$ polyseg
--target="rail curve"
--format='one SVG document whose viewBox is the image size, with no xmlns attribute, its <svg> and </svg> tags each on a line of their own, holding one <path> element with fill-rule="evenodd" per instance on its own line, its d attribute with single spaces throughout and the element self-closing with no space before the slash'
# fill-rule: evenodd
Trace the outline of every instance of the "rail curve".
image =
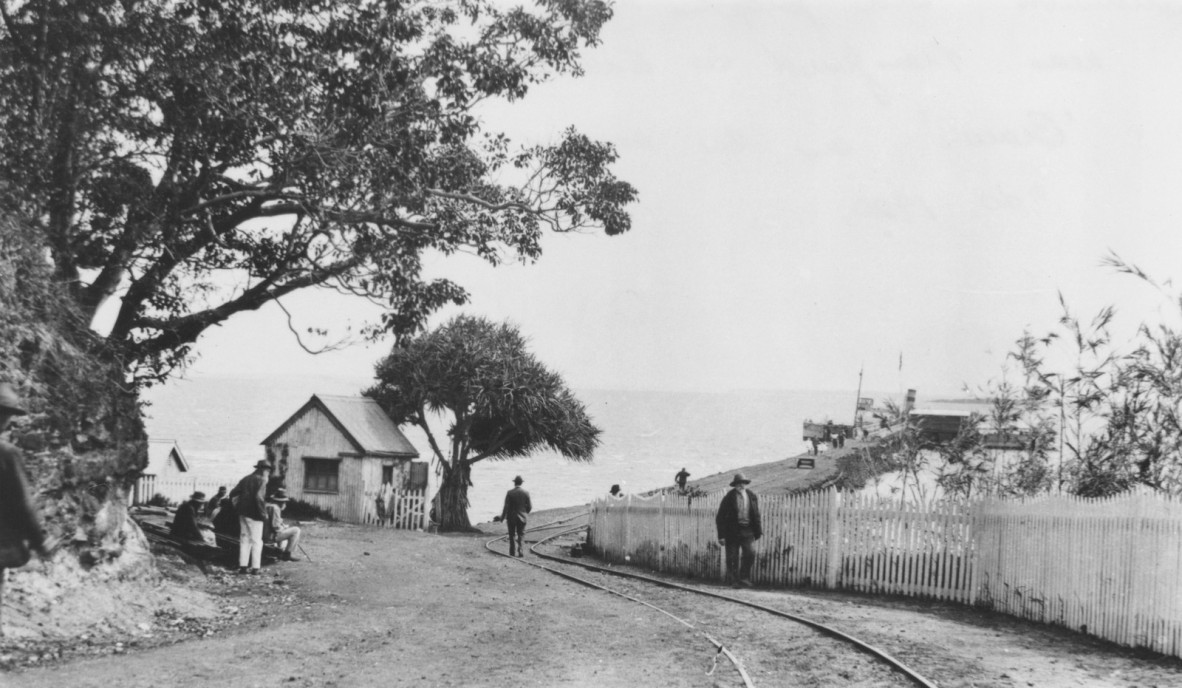
<svg viewBox="0 0 1182 688">
<path fill-rule="evenodd" d="M 559 557 L 539 551 L 539 547 L 556 538 L 586 529 L 588 525 L 577 525 L 547 536 L 533 544 L 530 549 L 537 557 L 601 573 L 640 581 L 649 584 L 713 598 L 748 607 L 793 621 L 848 644 L 884 663 L 916 685 L 925 688 L 936 688 L 936 685 L 885 651 L 839 630 L 811 619 L 729 595 L 684 585 L 636 573 L 624 571 Z M 697 630 L 734 664 L 748 687 L 753 688 L 751 680 L 741 663 L 724 645 L 708 634 L 668 611 L 650 603 L 560 570 L 531 561 L 515 558 L 516 561 L 543 569 L 561 577 L 616 595 L 651 608 L 672 618 L 686 626 Z M 580 514 L 528 529 L 527 534 L 562 527 L 587 514 Z M 485 542 L 486 549 L 501 556 L 510 557 L 507 553 L 496 550 L 492 544 L 508 539 L 506 534 Z"/>
</svg>

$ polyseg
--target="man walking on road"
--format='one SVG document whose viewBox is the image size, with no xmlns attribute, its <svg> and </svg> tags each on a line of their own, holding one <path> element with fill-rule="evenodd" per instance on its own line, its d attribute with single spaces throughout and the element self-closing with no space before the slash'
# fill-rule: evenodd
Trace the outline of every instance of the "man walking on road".
<svg viewBox="0 0 1182 688">
<path fill-rule="evenodd" d="M 239 573 L 247 573 L 249 563 L 249 572 L 256 575 L 261 573 L 261 559 L 263 544 L 263 524 L 266 517 L 265 491 L 272 465 L 265 461 L 259 461 L 255 466 L 255 471 L 243 478 L 229 494 L 234 504 L 239 520 Z"/>
<path fill-rule="evenodd" d="M 501 517 L 508 525 L 510 556 L 524 557 L 523 541 L 524 531 L 527 520 L 527 515 L 532 509 L 529 493 L 521 487 L 523 480 L 520 476 L 515 476 L 514 481 L 515 487 L 507 492 Z"/>
<path fill-rule="evenodd" d="M 733 587 L 751 587 L 750 573 L 755 557 L 753 543 L 762 536 L 761 520 L 757 496 L 745 488 L 751 482 L 741 473 L 736 473 L 730 485 L 732 489 L 722 499 L 716 517 L 716 524 L 719 542 L 725 545 L 727 578 Z"/>
</svg>

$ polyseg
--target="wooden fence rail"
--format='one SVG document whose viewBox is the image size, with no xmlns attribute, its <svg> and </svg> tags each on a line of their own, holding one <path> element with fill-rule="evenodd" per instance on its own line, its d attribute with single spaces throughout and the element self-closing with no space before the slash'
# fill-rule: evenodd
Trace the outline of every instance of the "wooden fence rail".
<svg viewBox="0 0 1182 688">
<path fill-rule="evenodd" d="M 1029 619 L 1057 624 L 1127 645 L 1182 657 L 1182 502 L 1148 493 L 1097 501 L 1058 496 L 1022 501 L 989 501 L 926 508 L 831 490 L 795 495 L 768 495 L 760 498 L 764 532 L 752 576 L 755 583 L 776 586 L 805 586 L 924 597 L 973 604 Z M 722 580 L 724 571 L 722 547 L 718 544 L 714 520 L 720 493 L 692 499 L 674 495 L 601 499 L 594 504 L 588 545 L 604 558 L 694 578 Z"/>
<path fill-rule="evenodd" d="M 182 502 L 187 500 L 193 492 L 200 491 L 204 492 L 208 498 L 212 498 L 216 493 L 219 486 L 224 486 L 231 489 L 235 484 L 213 478 L 193 477 L 172 477 L 159 479 L 155 476 L 148 475 L 139 477 L 131 491 L 130 500 L 132 505 L 144 505 L 158 493 L 173 502 Z"/>
<path fill-rule="evenodd" d="M 409 491 L 382 490 L 357 493 L 355 508 L 347 513 L 361 514 L 356 522 L 368 525 L 404 529 L 426 529 L 428 501 L 424 490 Z M 202 491 L 211 498 L 223 484 L 232 489 L 234 485 L 216 479 L 196 477 L 158 479 L 154 476 L 141 476 L 136 482 L 129 499 L 133 505 L 146 504 L 153 496 L 160 494 L 174 502 L 184 502 L 194 491 Z M 352 517 L 343 520 L 353 521 Z"/>
<path fill-rule="evenodd" d="M 427 503 L 425 490 L 408 490 L 402 491 L 380 490 L 365 492 L 365 504 L 361 523 L 368 525 L 391 528 L 419 530 L 425 528 L 427 523 Z"/>
</svg>

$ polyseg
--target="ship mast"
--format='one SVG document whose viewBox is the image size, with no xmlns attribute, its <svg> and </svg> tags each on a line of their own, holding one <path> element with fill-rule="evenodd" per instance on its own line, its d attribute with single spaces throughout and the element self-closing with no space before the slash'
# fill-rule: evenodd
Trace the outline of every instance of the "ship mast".
<svg viewBox="0 0 1182 688">
<path fill-rule="evenodd" d="M 855 428 L 859 428 L 859 417 L 861 413 L 861 403 L 860 405 L 863 374 L 864 370 L 864 362 L 861 367 L 860 366 L 858 389 L 855 401 L 855 412 L 853 424 Z"/>
</svg>

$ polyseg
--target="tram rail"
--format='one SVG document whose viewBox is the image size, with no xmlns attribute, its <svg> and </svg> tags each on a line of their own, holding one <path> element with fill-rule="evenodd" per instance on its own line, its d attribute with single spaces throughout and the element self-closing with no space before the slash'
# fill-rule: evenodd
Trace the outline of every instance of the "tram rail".
<svg viewBox="0 0 1182 688">
<path fill-rule="evenodd" d="M 899 660 L 880 648 L 818 621 L 735 596 L 682 584 L 650 576 L 553 555 L 538 549 L 551 541 L 587 529 L 588 525 L 570 525 L 570 523 L 588 514 L 579 514 L 561 520 L 530 528 L 525 535 L 562 528 L 558 531 L 532 543 L 529 550 L 538 558 L 611 576 L 633 580 L 648 586 L 655 586 L 707 597 L 742 606 L 792 621 L 854 648 L 877 661 L 885 664 L 911 684 L 925 688 L 936 688 L 935 684 Z M 713 672 L 720 656 L 727 656 L 748 688 L 754 688 L 752 680 L 742 663 L 733 651 L 715 637 L 686 620 L 657 605 L 621 591 L 559 569 L 526 559 L 513 558 L 519 562 L 542 569 L 569 580 L 619 596 L 657 611 L 700 633 L 716 648 L 714 664 L 709 673 Z M 503 535 L 485 542 L 489 551 L 509 558 L 507 553 L 494 548 L 494 544 L 508 539 Z"/>
</svg>

